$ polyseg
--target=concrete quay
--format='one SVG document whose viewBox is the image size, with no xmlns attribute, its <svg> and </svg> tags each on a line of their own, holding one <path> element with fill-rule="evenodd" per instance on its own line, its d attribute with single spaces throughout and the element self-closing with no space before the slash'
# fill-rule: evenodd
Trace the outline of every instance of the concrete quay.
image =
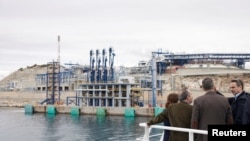
<svg viewBox="0 0 250 141">
<path fill-rule="evenodd" d="M 150 107 L 135 107 L 131 108 L 121 107 L 89 107 L 81 106 L 83 107 L 74 106 L 56 105 L 55 107 L 54 105 L 55 110 L 55 114 L 75 114 L 73 113 L 72 112 L 72 108 L 80 110 L 78 111 L 80 112 L 76 114 L 83 115 L 98 115 L 98 108 L 102 108 L 105 112 L 105 116 L 126 116 L 126 110 L 128 109 L 132 112 L 134 112 L 135 113 L 131 115 L 136 117 L 139 116 L 153 116 L 159 111 L 163 110 L 163 108 L 159 107 L 154 107 L 156 108 Z M 36 105 L 34 106 L 33 107 L 33 112 L 31 113 L 48 113 L 48 106 L 44 105 Z"/>
</svg>

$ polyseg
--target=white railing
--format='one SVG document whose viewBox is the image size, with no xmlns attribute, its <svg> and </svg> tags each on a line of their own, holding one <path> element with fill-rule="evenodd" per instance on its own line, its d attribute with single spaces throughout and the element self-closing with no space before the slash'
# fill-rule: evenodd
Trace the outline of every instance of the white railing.
<svg viewBox="0 0 250 141">
<path fill-rule="evenodd" d="M 208 133 L 208 131 L 206 130 L 200 130 L 188 128 L 173 127 L 169 126 L 157 125 L 151 125 L 149 128 L 146 123 L 141 123 L 138 125 L 145 128 L 145 132 L 143 137 L 142 138 L 138 138 L 137 140 L 144 141 L 149 141 L 149 138 L 155 136 L 159 136 L 161 135 L 161 137 L 160 141 L 164 140 L 163 139 L 164 132 L 161 134 L 154 135 L 150 136 L 149 137 L 152 128 L 161 129 L 165 130 L 165 129 L 174 131 L 187 132 L 189 133 L 189 141 L 194 141 L 194 133 L 200 134 L 204 134 L 207 135 Z"/>
</svg>

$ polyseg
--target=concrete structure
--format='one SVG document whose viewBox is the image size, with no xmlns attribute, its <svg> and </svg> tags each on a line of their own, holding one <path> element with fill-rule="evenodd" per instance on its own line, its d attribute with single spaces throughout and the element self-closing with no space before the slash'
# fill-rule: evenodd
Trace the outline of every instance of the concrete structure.
<svg viewBox="0 0 250 141">
<path fill-rule="evenodd" d="M 80 85 L 80 88 L 76 90 L 76 96 L 77 100 L 75 101 L 79 101 L 78 106 L 84 105 L 89 106 L 108 107 L 131 107 L 133 102 L 132 96 L 133 92 L 132 88 L 140 86 L 138 85 L 140 84 L 132 83 L 98 83 L 96 84 L 86 84 Z M 74 98 L 76 97 L 71 97 Z"/>
<path fill-rule="evenodd" d="M 139 107 L 135 107 L 137 108 L 134 108 L 135 114 L 135 116 L 154 116 L 154 108 Z M 119 107 L 114 108 L 110 107 L 106 107 L 108 108 L 105 108 L 106 114 L 108 116 L 116 115 L 117 116 L 125 116 L 125 112 L 126 108 L 124 107 Z M 82 115 L 96 115 L 98 107 L 79 107 L 80 113 Z M 67 106 L 57 105 L 59 106 L 55 106 L 56 112 L 56 114 L 71 114 L 71 106 Z M 47 106 L 43 105 L 35 105 L 37 106 L 33 106 L 34 110 L 34 113 L 46 113 Z"/>
</svg>

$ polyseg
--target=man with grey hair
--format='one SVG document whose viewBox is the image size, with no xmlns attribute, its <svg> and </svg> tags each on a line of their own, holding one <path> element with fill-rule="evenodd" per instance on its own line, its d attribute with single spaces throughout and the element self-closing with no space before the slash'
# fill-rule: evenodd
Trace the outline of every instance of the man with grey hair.
<svg viewBox="0 0 250 141">
<path fill-rule="evenodd" d="M 212 125 L 232 124 L 233 122 L 231 107 L 228 102 L 227 98 L 224 97 L 217 94 L 214 90 L 214 83 L 212 79 L 213 78 L 206 78 L 202 80 L 202 87 L 205 92 L 205 94 L 196 98 L 194 101 L 193 106 L 191 123 L 191 127 L 195 129 L 206 130 L 208 129 L 208 125 Z M 207 141 L 207 135 L 197 134 L 195 140 L 198 141 Z"/>
<path fill-rule="evenodd" d="M 189 104 L 191 104 L 193 99 L 192 95 L 190 91 L 187 90 L 189 89 L 184 89 L 179 96 L 179 101 L 181 102 L 185 102 Z"/>
<path fill-rule="evenodd" d="M 169 120 L 171 126 L 175 127 L 190 128 L 191 126 L 192 107 L 192 105 L 189 105 L 192 103 L 193 97 L 191 92 L 186 89 L 183 89 L 181 93 L 179 95 L 179 103 L 174 103 L 170 105 L 169 106 L 169 107 L 153 119 L 151 120 L 147 123 L 149 126 L 163 121 L 167 119 L 168 120 Z M 184 132 L 175 131 L 171 131 L 170 134 L 169 141 L 188 141 L 188 133 Z"/>
<path fill-rule="evenodd" d="M 193 98 L 192 94 L 188 89 L 184 89 L 179 96 L 179 103 L 175 103 L 169 106 L 168 111 L 168 116 L 171 126 L 176 127 L 186 128 L 190 128 L 191 127 L 191 123 L 192 109 L 193 108 L 191 104 L 193 100 Z M 170 136 L 170 141 L 187 141 L 189 140 L 188 136 L 189 137 L 188 133 L 184 132 L 175 131 L 171 131 Z"/>
</svg>

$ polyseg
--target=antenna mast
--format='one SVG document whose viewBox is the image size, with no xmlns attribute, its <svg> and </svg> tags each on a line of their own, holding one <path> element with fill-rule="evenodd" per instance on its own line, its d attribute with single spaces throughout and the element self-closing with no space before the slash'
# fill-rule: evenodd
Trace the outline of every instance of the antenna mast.
<svg viewBox="0 0 250 141">
<path fill-rule="evenodd" d="M 60 36 L 58 34 L 58 58 L 57 59 L 59 60 L 57 60 L 60 66 Z"/>
</svg>

